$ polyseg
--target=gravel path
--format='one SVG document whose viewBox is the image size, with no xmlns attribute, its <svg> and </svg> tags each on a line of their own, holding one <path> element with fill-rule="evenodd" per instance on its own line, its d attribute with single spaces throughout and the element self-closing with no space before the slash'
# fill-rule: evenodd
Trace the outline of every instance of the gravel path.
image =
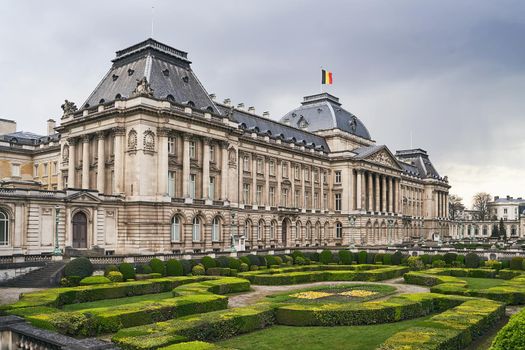
<svg viewBox="0 0 525 350">
<path fill-rule="evenodd" d="M 44 289 L 46 288 L 0 288 L 0 305 L 13 303 L 19 300 L 19 298 L 20 294 L 32 292 Z"/>
<path fill-rule="evenodd" d="M 238 307 L 247 306 L 255 303 L 267 296 L 275 293 L 307 288 L 312 286 L 346 284 L 377 284 L 388 285 L 396 288 L 398 293 L 414 293 L 429 292 L 429 288 L 416 285 L 403 284 L 403 278 L 398 278 L 379 282 L 349 281 L 323 282 L 319 282 L 303 284 L 277 286 L 273 286 L 251 285 L 252 291 L 245 293 L 229 297 L 229 307 Z"/>
</svg>

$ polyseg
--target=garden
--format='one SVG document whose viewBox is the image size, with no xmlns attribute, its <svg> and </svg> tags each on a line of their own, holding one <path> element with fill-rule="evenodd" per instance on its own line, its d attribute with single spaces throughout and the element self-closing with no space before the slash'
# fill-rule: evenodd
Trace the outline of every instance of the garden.
<svg viewBox="0 0 525 350">
<path fill-rule="evenodd" d="M 108 266 L 98 273 L 87 258 L 77 258 L 68 263 L 60 287 L 21 295 L 19 302 L 0 306 L 1 314 L 21 316 L 37 327 L 76 337 L 98 337 L 110 340 L 123 349 L 247 349 L 254 347 L 265 349 L 320 349 L 326 347 L 352 349 L 463 349 L 504 321 L 506 305 L 521 305 L 525 303 L 525 264 L 519 256 L 508 261 L 484 261 L 472 252 L 464 256 L 451 253 L 442 255 L 405 256 L 399 252 L 392 254 L 352 253 L 346 250 L 335 252 L 324 250 L 318 253 L 304 253 L 296 251 L 289 255 L 249 255 L 238 258 L 207 256 L 199 260 L 153 259 L 146 264 L 123 263 L 117 266 Z M 494 339 L 492 350 L 525 347 L 521 334 L 525 321 L 525 314 L 518 312 Z M 229 301 L 241 296 L 265 290 L 265 295 L 233 308 Z M 403 285 L 419 287 L 419 292 L 406 292 Z"/>
</svg>

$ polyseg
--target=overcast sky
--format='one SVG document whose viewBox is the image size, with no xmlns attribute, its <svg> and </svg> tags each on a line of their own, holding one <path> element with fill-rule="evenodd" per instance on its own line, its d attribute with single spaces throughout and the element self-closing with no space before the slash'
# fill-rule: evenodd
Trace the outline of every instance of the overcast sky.
<svg viewBox="0 0 525 350">
<path fill-rule="evenodd" d="M 0 5 L 0 117 L 17 120 L 19 130 L 45 133 L 45 120 L 60 117 L 60 106 L 66 98 L 81 105 L 109 69 L 115 51 L 144 40 L 151 35 L 151 7 L 153 3 L 153 38 L 189 53 L 193 68 L 208 91 L 217 95 L 220 100 L 229 97 L 236 104 L 242 102 L 260 112 L 269 110 L 275 120 L 298 105 L 304 95 L 319 92 L 320 65 L 334 72 L 334 84 L 326 90 L 339 97 L 345 108 L 355 114 L 363 121 L 378 144 L 385 144 L 393 151 L 413 146 L 426 149 L 441 175 L 448 175 L 453 193 L 460 194 L 468 205 L 474 192 L 487 191 L 494 195 L 525 196 L 525 97 L 525 1 L 426 1 L 422 0 L 404 1 L 302 1 L 264 0 L 120 1 L 98 0 L 82 1 L 1 0 Z"/>
</svg>

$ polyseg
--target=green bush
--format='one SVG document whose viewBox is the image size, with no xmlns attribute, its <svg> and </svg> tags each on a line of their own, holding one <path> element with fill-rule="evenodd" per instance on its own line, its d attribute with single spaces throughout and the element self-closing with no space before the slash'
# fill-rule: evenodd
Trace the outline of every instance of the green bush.
<svg viewBox="0 0 525 350">
<path fill-rule="evenodd" d="M 247 264 L 248 266 L 252 266 L 251 265 L 249 258 L 247 256 L 243 256 L 238 259 L 243 263 Z"/>
<path fill-rule="evenodd" d="M 230 276 L 231 274 L 231 269 L 229 268 L 216 267 L 212 268 L 208 268 L 210 269 L 206 270 L 206 274 L 212 276 Z"/>
<path fill-rule="evenodd" d="M 446 266 L 446 264 L 444 260 L 434 260 L 432 263 L 432 267 L 435 268 L 442 268 Z"/>
<path fill-rule="evenodd" d="M 476 268 L 480 266 L 480 258 L 476 253 L 470 252 L 472 253 L 468 253 L 465 257 L 465 266 L 468 268 Z"/>
<path fill-rule="evenodd" d="M 211 257 L 210 256 L 206 256 L 202 258 L 200 263 L 202 264 L 202 265 L 206 270 L 210 268 L 217 267 L 217 261 Z M 193 268 L 192 271 L 193 273 Z"/>
<path fill-rule="evenodd" d="M 240 272 L 244 272 L 249 271 L 249 267 L 248 264 L 247 264 L 243 262 L 243 263 L 240 264 L 239 272 L 240 270 Z"/>
<path fill-rule="evenodd" d="M 88 258 L 82 257 L 74 259 L 69 262 L 65 265 L 64 272 L 64 276 L 78 276 L 82 278 L 90 276 L 93 274 L 93 266 L 91 262 Z"/>
<path fill-rule="evenodd" d="M 123 282 L 124 280 L 122 273 L 121 273 L 118 271 L 110 271 L 107 276 L 108 279 L 112 282 Z"/>
<path fill-rule="evenodd" d="M 298 265 L 306 265 L 306 261 L 304 257 L 299 256 L 295 259 L 295 263 Z"/>
<path fill-rule="evenodd" d="M 521 349 L 525 349 L 525 338 L 524 334 L 525 326 L 525 309 L 512 316 L 509 321 L 497 334 L 492 343 L 490 350 L 498 350 Z"/>
<path fill-rule="evenodd" d="M 228 267 L 231 269 L 238 270 L 240 269 L 241 261 L 238 259 L 231 257 L 229 257 L 229 263 Z"/>
<path fill-rule="evenodd" d="M 293 265 L 294 260 L 291 256 L 287 255 L 282 255 L 281 257 L 283 261 L 283 263 L 287 264 L 288 265 Z"/>
<path fill-rule="evenodd" d="M 258 256 L 253 254 L 250 254 L 246 256 L 246 260 L 247 258 L 249 262 L 248 264 L 249 266 L 256 265 L 258 266 L 259 265 L 259 261 Z"/>
<path fill-rule="evenodd" d="M 108 278 L 104 276 L 90 276 L 84 278 L 80 281 L 80 285 L 82 286 L 100 284 L 111 283 L 111 280 Z"/>
<path fill-rule="evenodd" d="M 324 250 L 320 253 L 319 258 L 319 262 L 323 264 L 327 264 L 332 263 L 333 259 L 333 255 L 331 251 L 329 250 Z"/>
<path fill-rule="evenodd" d="M 153 272 L 153 271 L 150 265 L 148 264 L 140 264 L 135 267 L 135 270 L 136 274 L 149 274 Z"/>
<path fill-rule="evenodd" d="M 266 267 L 267 265 L 266 257 L 261 255 L 258 255 L 256 256 L 258 261 L 258 266 L 262 267 Z"/>
<path fill-rule="evenodd" d="M 150 260 L 149 264 L 153 273 L 158 273 L 162 275 L 164 275 L 166 274 L 164 262 L 157 258 L 154 258 Z"/>
<path fill-rule="evenodd" d="M 419 257 L 421 257 L 421 261 L 422 261 L 424 265 L 430 265 L 432 262 L 432 257 L 428 254 L 424 254 Z"/>
<path fill-rule="evenodd" d="M 199 265 L 194 266 L 192 269 L 192 274 L 196 276 L 204 275 L 205 274 L 205 270 L 204 266 L 199 264 Z"/>
<path fill-rule="evenodd" d="M 392 265 L 392 259 L 393 255 L 389 253 L 385 253 L 383 256 L 383 265 Z"/>
<path fill-rule="evenodd" d="M 305 258 L 304 254 L 300 251 L 298 250 L 294 250 L 291 255 L 295 262 L 298 256 L 299 257 L 300 257 L 304 259 Z"/>
<path fill-rule="evenodd" d="M 60 286 L 63 287 L 74 287 L 79 286 L 80 282 L 83 279 L 79 276 L 69 276 L 62 278 L 60 281 Z"/>
<path fill-rule="evenodd" d="M 367 259 L 366 263 L 369 264 L 374 264 L 375 262 L 375 255 L 377 254 L 373 253 L 368 253 L 367 255 Z"/>
<path fill-rule="evenodd" d="M 392 264 L 395 265 L 400 265 L 402 261 L 403 257 L 403 255 L 400 251 L 396 251 L 392 256 Z"/>
<path fill-rule="evenodd" d="M 179 261 L 175 259 L 171 259 L 166 262 L 166 272 L 167 276 L 182 276 L 184 273 L 183 267 L 180 261 Z"/>
<path fill-rule="evenodd" d="M 119 271 L 117 266 L 115 265 L 107 265 L 104 270 L 105 271 L 104 274 L 106 276 L 108 276 L 109 272 L 115 271 Z"/>
<path fill-rule="evenodd" d="M 135 279 L 136 274 L 133 265 L 129 263 L 124 263 L 126 262 L 119 264 L 119 271 L 122 273 L 124 280 L 130 280 Z"/>
<path fill-rule="evenodd" d="M 432 264 L 435 261 L 441 260 L 444 261 L 443 256 L 444 255 L 438 254 L 434 254 L 436 255 L 432 255 L 431 260 Z"/>
<path fill-rule="evenodd" d="M 422 270 L 424 267 L 423 261 L 422 261 L 421 257 L 415 256 L 410 256 L 409 258 L 408 256 L 407 264 L 410 269 L 411 270 L 415 271 Z"/>
<path fill-rule="evenodd" d="M 457 258 L 457 254 L 455 253 L 446 253 L 443 255 L 443 259 L 447 265 L 451 266 L 454 261 L 456 261 Z"/>
<path fill-rule="evenodd" d="M 510 268 L 510 260 L 503 260 L 501 261 L 502 265 L 502 269 L 506 269 Z"/>
<path fill-rule="evenodd" d="M 383 254 L 379 253 L 374 256 L 374 260 L 373 263 L 376 264 L 381 263 L 382 265 L 383 259 Z"/>
<path fill-rule="evenodd" d="M 367 262 L 367 257 L 368 253 L 365 251 L 360 251 L 358 254 L 358 263 L 361 264 L 366 264 Z"/>
<path fill-rule="evenodd" d="M 496 260 L 487 260 L 485 264 L 486 267 L 492 269 L 494 269 L 498 271 L 502 268 L 502 263 Z"/>
<path fill-rule="evenodd" d="M 456 261 L 462 264 L 465 264 L 465 256 L 461 254 L 458 254 L 456 258 Z"/>
<path fill-rule="evenodd" d="M 521 257 L 513 257 L 510 261 L 510 269 L 513 270 L 523 270 L 523 260 L 525 260 Z"/>
<path fill-rule="evenodd" d="M 278 265 L 277 261 L 275 256 L 271 255 L 267 255 L 266 258 L 266 262 L 268 267 L 275 265 Z"/>
<path fill-rule="evenodd" d="M 219 257 L 215 259 L 216 263 L 217 263 L 216 267 L 220 267 L 225 268 L 229 267 L 229 257 L 227 256 L 219 256 Z"/>
<path fill-rule="evenodd" d="M 353 260 L 353 253 L 347 250 L 340 250 L 338 253 L 340 263 L 344 265 L 351 265 Z"/>
<path fill-rule="evenodd" d="M 180 262 L 183 268 L 183 275 L 187 275 L 191 273 L 192 267 L 196 265 L 196 264 L 193 260 L 181 259 Z"/>
<path fill-rule="evenodd" d="M 259 270 L 259 266 L 257 265 L 251 265 L 250 267 L 250 271 L 255 271 Z"/>
</svg>

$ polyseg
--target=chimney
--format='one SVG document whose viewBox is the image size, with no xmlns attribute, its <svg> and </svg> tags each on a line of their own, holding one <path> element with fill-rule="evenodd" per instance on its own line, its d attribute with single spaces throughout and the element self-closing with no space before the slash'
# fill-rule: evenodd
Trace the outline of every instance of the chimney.
<svg viewBox="0 0 525 350">
<path fill-rule="evenodd" d="M 231 106 L 231 100 L 230 98 L 226 98 L 225 100 L 224 98 L 223 104 L 227 106 Z"/>
<path fill-rule="evenodd" d="M 255 108 L 254 106 L 250 106 L 249 108 L 248 106 L 248 112 L 250 113 L 255 114 Z"/>
<path fill-rule="evenodd" d="M 216 95 L 214 93 L 210 93 L 212 94 L 209 94 L 210 99 L 213 101 L 215 101 L 216 97 Z"/>
<path fill-rule="evenodd" d="M 49 136 L 55 134 L 56 121 L 54 119 L 50 119 L 48 120 L 47 121 L 47 135 Z"/>
<path fill-rule="evenodd" d="M 499 198 L 499 196 L 494 196 L 494 200 L 498 200 Z"/>
<path fill-rule="evenodd" d="M 262 115 L 264 117 L 269 119 L 270 118 L 270 114 L 269 111 L 264 111 Z"/>
<path fill-rule="evenodd" d="M 12 133 L 16 132 L 16 122 L 12 120 L 4 119 L 0 119 L 0 135 Z"/>
<path fill-rule="evenodd" d="M 237 109 L 242 110 L 244 110 L 244 103 L 240 103 L 237 105 Z"/>
</svg>

